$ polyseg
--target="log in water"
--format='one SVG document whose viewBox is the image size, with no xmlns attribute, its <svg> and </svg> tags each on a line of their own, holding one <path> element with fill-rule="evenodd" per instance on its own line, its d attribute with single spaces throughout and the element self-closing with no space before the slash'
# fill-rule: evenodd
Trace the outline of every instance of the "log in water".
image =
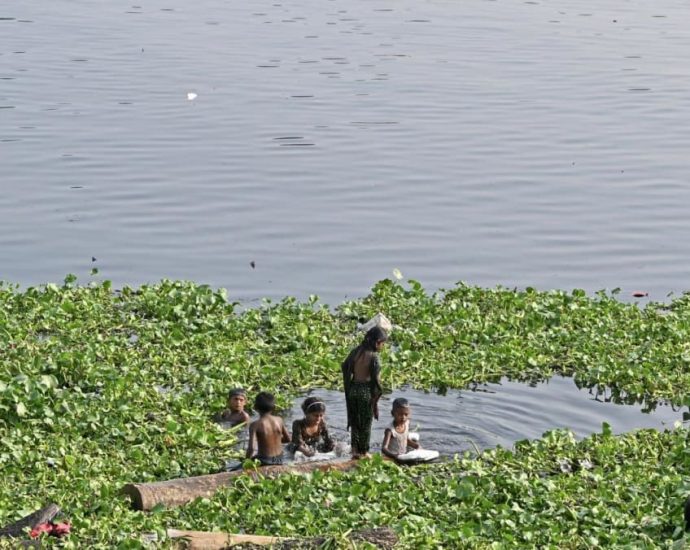
<svg viewBox="0 0 690 550">
<path fill-rule="evenodd" d="M 187 550 L 220 550 L 234 545 L 247 544 L 262 546 L 273 546 L 288 539 L 278 537 L 254 535 L 234 534 L 219 532 L 209 532 L 167 529 L 167 536 L 172 539 L 176 539 L 182 541 L 184 546 Z"/>
<path fill-rule="evenodd" d="M 318 537 L 295 539 L 267 536 L 225 533 L 221 532 L 208 532 L 167 529 L 167 536 L 171 539 L 181 541 L 182 546 L 188 550 L 221 550 L 235 545 L 266 546 L 277 549 L 287 550 L 298 549 L 315 549 L 324 547 L 328 542 L 327 537 Z M 384 550 L 390 550 L 397 544 L 398 538 L 395 532 L 389 527 L 376 528 L 360 530 L 351 532 L 348 537 L 355 547 L 358 542 L 364 542 Z"/>
<path fill-rule="evenodd" d="M 174 507 L 182 505 L 199 497 L 209 497 L 221 488 L 231 485 L 237 477 L 246 475 L 256 479 L 263 477 L 273 477 L 290 473 L 307 473 L 315 471 L 344 471 L 354 468 L 357 464 L 357 460 L 314 462 L 309 463 L 274 466 L 266 466 L 253 470 L 244 470 L 177 479 L 152 483 L 128 484 L 123 487 L 122 492 L 130 498 L 134 509 L 147 511 L 160 504 L 166 507 Z"/>
</svg>

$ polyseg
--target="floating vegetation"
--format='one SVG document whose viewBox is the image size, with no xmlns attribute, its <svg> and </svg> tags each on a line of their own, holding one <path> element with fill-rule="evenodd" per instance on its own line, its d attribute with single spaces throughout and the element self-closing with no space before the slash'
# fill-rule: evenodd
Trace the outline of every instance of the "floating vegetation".
<svg viewBox="0 0 690 550">
<path fill-rule="evenodd" d="M 567 547 L 624 546 L 667 546 L 683 540 L 682 511 L 690 469 L 684 428 L 665 433 L 643 430 L 618 438 L 606 432 L 577 443 L 568 433 L 554 432 L 533 443 L 519 443 L 514 451 L 499 449 L 439 466 L 401 469 L 378 460 L 365 461 L 357 472 L 241 483 L 211 498 L 174 510 L 135 513 L 118 493 L 123 484 L 218 472 L 231 454 L 236 432 L 226 432 L 212 422 L 213 413 L 222 408 L 228 388 L 243 386 L 251 395 L 260 389 L 276 392 L 284 408 L 297 393 L 312 387 L 340 387 L 340 362 L 358 338 L 356 326 L 381 311 L 393 322 L 392 344 L 382 357 L 384 387 L 407 384 L 423 389 L 461 388 L 506 376 L 516 380 L 541 381 L 556 373 L 573 375 L 580 386 L 608 389 L 619 400 L 685 404 L 690 384 L 690 296 L 684 295 L 666 304 L 650 302 L 643 307 L 618 301 L 614 293 L 486 289 L 459 284 L 448 290 L 428 294 L 418 282 L 380 281 L 367 297 L 330 309 L 313 296 L 303 302 L 288 298 L 247 310 L 228 300 L 225 291 L 181 281 L 163 281 L 159 284 L 113 291 L 109 282 L 79 287 L 71 275 L 62 284 L 23 289 L 5 283 L 0 290 L 0 526 L 11 522 L 55 501 L 72 521 L 72 533 L 58 544 L 74 548 L 139 547 L 143 533 L 155 533 L 164 542 L 166 527 L 292 536 L 328 535 L 340 540 L 351 529 L 388 525 L 399 533 L 402 547 L 485 547 L 489 544 Z"/>
</svg>

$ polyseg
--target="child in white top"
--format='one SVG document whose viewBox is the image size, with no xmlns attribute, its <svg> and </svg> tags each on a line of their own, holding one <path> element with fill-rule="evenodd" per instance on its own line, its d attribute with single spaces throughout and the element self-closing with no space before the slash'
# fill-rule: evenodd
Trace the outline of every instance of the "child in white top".
<svg viewBox="0 0 690 550">
<path fill-rule="evenodd" d="M 408 400 L 404 398 L 398 398 L 393 401 L 391 413 L 393 417 L 393 422 L 385 431 L 382 447 L 383 454 L 394 459 L 398 456 L 406 453 L 408 447 L 415 449 L 420 449 L 419 443 L 409 438 L 409 424 L 411 413 L 411 409 Z"/>
</svg>

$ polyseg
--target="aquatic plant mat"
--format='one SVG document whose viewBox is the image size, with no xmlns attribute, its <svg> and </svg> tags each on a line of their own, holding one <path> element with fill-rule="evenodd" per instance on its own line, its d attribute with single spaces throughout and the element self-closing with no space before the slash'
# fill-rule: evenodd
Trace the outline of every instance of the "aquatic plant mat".
<svg viewBox="0 0 690 550">
<path fill-rule="evenodd" d="M 642 308 L 604 293 L 519 291 L 459 286 L 436 294 L 427 293 L 418 283 L 379 282 L 368 297 L 328 309 L 313 298 L 303 303 L 290 299 L 243 311 L 220 291 L 186 282 L 171 282 L 114 292 L 108 282 L 79 287 L 71 277 L 63 284 L 22 290 L 6 285 L 0 288 L 0 523 L 6 526 L 53 501 L 73 523 L 70 536 L 43 542 L 74 548 L 140 547 L 143 533 L 156 532 L 159 546 L 171 545 L 166 528 L 304 538 L 323 536 L 340 546 L 350 531 L 380 526 L 393 528 L 399 538 L 398 548 L 484 547 L 488 544 L 568 548 L 626 545 L 660 547 L 685 544 L 682 511 L 690 477 L 686 428 L 661 433 L 647 430 L 616 437 L 606 431 L 578 443 L 567 433 L 553 432 L 534 442 L 463 457 L 446 464 L 404 468 L 377 459 L 364 461 L 354 472 L 333 472 L 237 482 L 210 497 L 170 510 L 156 506 L 148 513 L 133 511 L 118 491 L 125 483 L 161 481 L 219 472 L 232 453 L 237 434 L 221 430 L 210 418 L 223 407 L 227 390 L 235 386 L 276 391 L 282 408 L 309 387 L 339 388 L 341 360 L 358 339 L 356 324 L 382 311 L 398 326 L 382 358 L 384 387 L 407 385 L 422 389 L 460 388 L 506 376 L 518 380 L 540 380 L 558 373 L 574 376 L 579 385 L 609 387 L 615 400 L 684 403 L 690 384 L 690 298 L 684 295 L 666 304 L 651 303 Z"/>
</svg>

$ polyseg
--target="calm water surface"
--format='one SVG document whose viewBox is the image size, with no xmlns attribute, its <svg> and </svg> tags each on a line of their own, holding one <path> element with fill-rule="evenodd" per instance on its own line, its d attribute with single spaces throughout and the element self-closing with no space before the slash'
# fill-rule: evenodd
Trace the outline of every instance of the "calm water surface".
<svg viewBox="0 0 690 550">
<path fill-rule="evenodd" d="M 434 1 L 414 0 L 301 0 L 109 2 L 4 0 L 0 6 L 0 278 L 25 285 L 60 280 L 71 271 L 87 282 L 93 265 L 118 286 L 180 277 L 227 288 L 234 299 L 318 294 L 331 304 L 363 293 L 395 267 L 431 288 L 450 286 L 459 279 L 475 284 L 564 288 L 647 290 L 657 299 L 688 288 L 690 167 L 690 9 L 684 0 Z"/>
</svg>

